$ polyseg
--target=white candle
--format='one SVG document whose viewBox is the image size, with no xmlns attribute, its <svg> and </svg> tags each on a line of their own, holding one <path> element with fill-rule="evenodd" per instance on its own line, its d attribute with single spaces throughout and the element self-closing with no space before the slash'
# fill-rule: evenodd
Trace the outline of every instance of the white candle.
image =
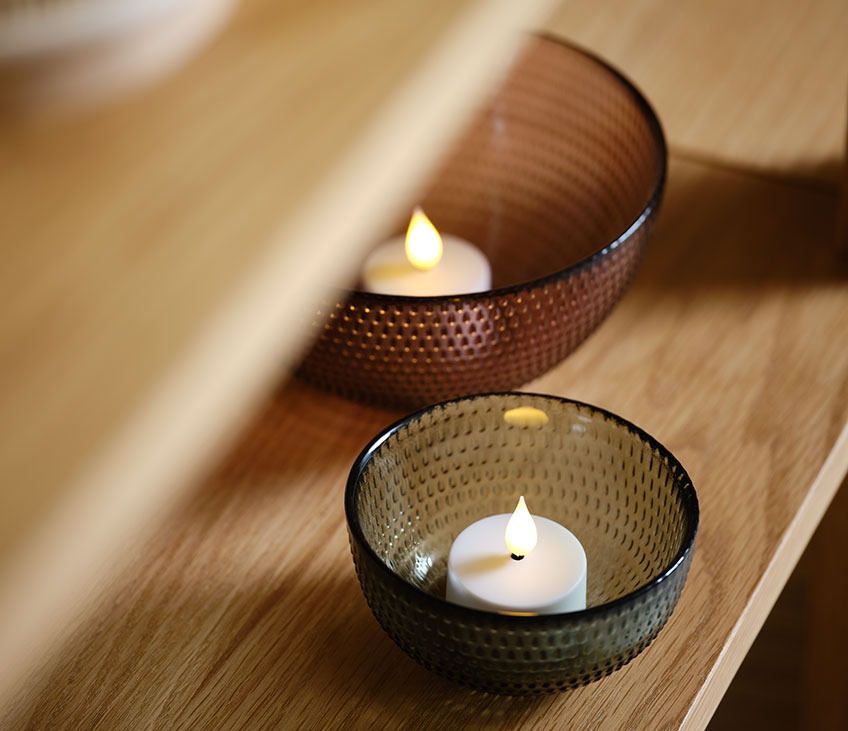
<svg viewBox="0 0 848 731">
<path fill-rule="evenodd" d="M 491 288 L 491 270 L 487 259 L 477 247 L 458 237 L 447 235 L 441 236 L 419 207 L 414 211 L 405 237 L 395 238 L 381 244 L 368 256 L 362 269 L 362 284 L 366 290 L 381 294 L 413 296 L 440 296 L 484 291 Z"/>
<path fill-rule="evenodd" d="M 530 516 L 522 497 L 514 514 L 501 514 L 488 517 L 474 523 L 461 532 L 454 542 L 449 555 L 446 597 L 448 601 L 482 610 L 523 614 L 550 614 L 580 610 L 586 608 L 586 586 L 587 560 L 582 545 L 570 531 L 552 520 Z M 532 536 L 522 537 L 520 528 L 527 530 L 527 519 L 534 528 L 538 537 L 533 546 Z M 518 534 L 506 539 L 508 525 L 513 528 L 520 522 Z M 514 558 L 516 549 L 524 554 L 521 559 Z"/>
</svg>

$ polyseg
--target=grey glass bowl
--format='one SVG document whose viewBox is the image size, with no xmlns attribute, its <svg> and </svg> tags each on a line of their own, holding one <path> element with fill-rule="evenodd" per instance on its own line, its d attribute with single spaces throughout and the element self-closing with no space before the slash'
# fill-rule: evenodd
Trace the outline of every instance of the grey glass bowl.
<svg viewBox="0 0 848 731">
<path fill-rule="evenodd" d="M 298 372 L 305 380 L 332 393 L 383 406 L 414 408 L 473 392 L 512 390 L 546 372 L 576 349 L 605 319 L 629 285 L 651 237 L 664 188 L 667 156 L 660 122 L 646 100 L 628 80 L 594 56 L 553 38 L 533 38 L 505 81 L 473 121 L 418 200 L 438 229 L 477 244 L 492 264 L 492 290 L 437 297 L 417 297 L 368 293 L 360 288 L 328 297 L 314 318 L 315 339 Z M 408 211 L 391 234 L 402 235 L 408 225 Z"/>
<path fill-rule="evenodd" d="M 485 692 L 515 695 L 543 694 L 584 685 L 616 670 L 638 655 L 665 625 L 681 594 L 690 563 L 699 517 L 697 496 L 686 472 L 670 452 L 638 427 L 600 408 L 564 399 L 534 394 L 502 393 L 471 396 L 429 407 L 387 428 L 364 449 L 350 471 L 344 499 L 354 567 L 369 605 L 384 630 L 409 656 L 442 676 Z M 533 513 L 557 521 L 572 531 L 583 544 L 588 558 L 587 610 L 523 618 L 468 608 L 447 602 L 444 598 L 447 557 L 454 538 L 469 524 L 492 514 L 512 512 L 519 496 L 524 495 Z M 549 421 L 543 426 L 507 424 L 503 413 L 518 406 L 543 410 Z"/>
</svg>

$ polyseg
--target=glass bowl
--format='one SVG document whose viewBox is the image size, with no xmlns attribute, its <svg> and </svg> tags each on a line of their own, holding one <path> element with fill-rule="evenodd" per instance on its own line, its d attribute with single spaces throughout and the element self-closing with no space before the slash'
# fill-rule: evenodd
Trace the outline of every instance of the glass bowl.
<svg viewBox="0 0 848 731">
<path fill-rule="evenodd" d="M 668 450 L 639 428 L 600 408 L 560 398 L 532 394 L 502 393 L 466 397 L 427 408 L 387 428 L 367 446 L 352 466 L 345 493 L 346 515 L 355 570 L 368 603 L 385 632 L 413 659 L 446 678 L 486 692 L 515 695 L 550 693 L 587 684 L 620 668 L 643 650 L 665 625 L 682 591 L 690 563 L 699 517 L 697 496 L 685 470 Z M 587 609 L 575 612 L 532 616 L 512 616 L 455 605 L 445 600 L 446 564 L 452 542 L 467 525 L 489 515 L 512 512 L 520 495 L 524 495 L 532 513 L 561 523 L 581 541 L 588 559 Z M 542 410 L 549 419 L 543 426 L 506 423 L 503 413 L 518 406 Z"/>
<path fill-rule="evenodd" d="M 315 318 L 316 342 L 299 369 L 301 376 L 325 390 L 382 406 L 416 407 L 469 393 L 512 389 L 544 373 L 570 353 L 598 326 L 621 296 L 632 277 L 652 231 L 664 186 L 667 152 L 660 124 L 648 103 L 630 82 L 597 58 L 555 39 L 535 37 L 509 76 L 468 129 L 418 202 L 441 232 L 456 235 L 479 246 L 491 263 L 493 290 L 439 297 L 412 297 L 372 294 L 359 290 L 341 293 L 327 301 Z M 395 233 L 402 236 L 409 219 L 399 220 Z"/>
</svg>

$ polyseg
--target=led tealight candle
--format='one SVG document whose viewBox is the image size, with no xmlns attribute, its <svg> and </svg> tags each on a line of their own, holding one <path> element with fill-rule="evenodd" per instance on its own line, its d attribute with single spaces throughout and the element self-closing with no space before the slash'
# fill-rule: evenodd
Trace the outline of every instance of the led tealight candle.
<svg viewBox="0 0 848 731">
<path fill-rule="evenodd" d="M 549 614 L 579 610 L 586 608 L 586 586 L 587 560 L 582 545 L 570 531 L 552 520 L 531 516 L 522 496 L 514 513 L 490 516 L 474 523 L 461 532 L 453 544 L 449 555 L 446 599 L 454 603 L 482 610 L 520 614 Z"/>
<path fill-rule="evenodd" d="M 380 245 L 368 256 L 362 269 L 361 278 L 364 289 L 379 294 L 414 296 L 437 296 L 472 293 L 491 289 L 491 270 L 487 259 L 477 247 L 458 237 L 440 234 L 420 208 L 416 208 L 411 218 L 406 237 L 392 239 Z"/>
</svg>

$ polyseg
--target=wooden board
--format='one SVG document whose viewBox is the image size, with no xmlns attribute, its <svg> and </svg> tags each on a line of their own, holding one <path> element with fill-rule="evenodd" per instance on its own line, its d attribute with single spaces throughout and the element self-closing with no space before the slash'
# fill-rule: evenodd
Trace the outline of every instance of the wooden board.
<svg viewBox="0 0 848 731">
<path fill-rule="evenodd" d="M 612 410 L 644 427 L 677 455 L 694 479 L 702 509 L 701 528 L 690 577 L 676 612 L 655 643 L 631 664 L 603 681 L 574 692 L 535 699 L 493 698 L 445 682 L 409 660 L 381 631 L 359 591 L 347 545 L 342 500 L 346 472 L 363 443 L 398 414 L 354 405 L 291 383 L 275 395 L 216 472 L 140 551 L 132 565 L 106 590 L 76 637 L 45 663 L 44 674 L 0 721 L 4 728 L 100 729 L 300 728 L 703 729 L 848 467 L 848 284 L 830 243 L 838 196 L 835 192 L 780 183 L 683 161 L 673 163 L 657 235 L 634 285 L 608 320 L 571 358 L 527 388 L 586 400 Z"/>
<path fill-rule="evenodd" d="M 833 184 L 841 182 L 845 140 L 848 72 L 848 4 L 840 0 L 816 0 L 765 4 L 757 0 L 691 0 L 683 4 L 670 0 L 653 0 L 635 3 L 625 0 L 570 0 L 562 5 L 548 27 L 598 52 L 636 81 L 656 108 L 675 151 L 691 158 Z"/>
<path fill-rule="evenodd" d="M 180 74 L 143 93 L 69 118 L 7 109 L 0 118 L 0 280 L 6 304 L 0 311 L 0 452 L 3 486 L 0 510 L 0 694 L 20 655 L 41 651 L 56 614 L 64 616 L 100 566 L 118 554 L 125 539 L 172 500 L 218 444 L 224 444 L 280 371 L 297 355 L 309 310 L 326 287 L 344 278 L 361 248 L 394 216 L 484 92 L 495 82 L 524 38 L 520 30 L 540 19 L 551 0 L 516 3 L 493 0 L 427 3 L 245 0 L 222 35 Z"/>
</svg>

